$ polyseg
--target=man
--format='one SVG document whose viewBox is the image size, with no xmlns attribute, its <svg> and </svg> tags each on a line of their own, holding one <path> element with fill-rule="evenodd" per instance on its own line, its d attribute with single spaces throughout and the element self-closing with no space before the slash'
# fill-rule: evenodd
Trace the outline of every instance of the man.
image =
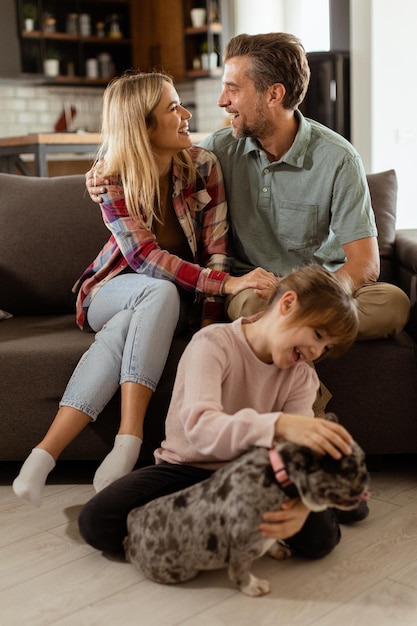
<svg viewBox="0 0 417 626">
<path fill-rule="evenodd" d="M 243 34 L 232 38 L 225 50 L 223 90 L 218 103 L 231 115 L 231 127 L 215 132 L 200 144 L 214 152 L 220 161 L 223 171 L 233 237 L 233 274 L 240 275 L 260 266 L 279 276 L 307 263 L 315 262 L 332 271 L 348 273 L 357 291 L 360 317 L 359 339 L 386 337 L 401 331 L 408 318 L 410 303 L 405 293 L 394 285 L 376 282 L 379 275 L 379 256 L 376 228 L 365 173 L 360 157 L 350 143 L 333 131 L 316 122 L 304 118 L 297 108 L 304 98 L 308 85 L 310 73 L 304 49 L 297 37 L 284 33 L 272 33 L 251 36 Z M 230 320 L 265 308 L 265 301 L 251 288 L 228 300 L 227 311 Z"/>
</svg>

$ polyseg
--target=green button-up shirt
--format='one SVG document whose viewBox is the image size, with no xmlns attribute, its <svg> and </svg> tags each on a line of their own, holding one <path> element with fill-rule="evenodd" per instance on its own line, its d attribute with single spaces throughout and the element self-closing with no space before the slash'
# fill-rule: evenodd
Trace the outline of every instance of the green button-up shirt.
<svg viewBox="0 0 417 626">
<path fill-rule="evenodd" d="M 200 144 L 216 154 L 222 166 L 233 236 L 234 254 L 233 274 L 240 275 L 260 266 L 279 275 L 284 275 L 297 268 L 313 261 L 334 272 L 347 261 L 341 245 L 363 238 L 377 235 L 377 231 L 364 169 L 359 155 L 350 143 L 333 131 L 295 111 L 299 121 L 298 131 L 291 149 L 278 161 L 272 163 L 254 139 L 235 139 L 229 128 L 219 129 Z"/>
</svg>

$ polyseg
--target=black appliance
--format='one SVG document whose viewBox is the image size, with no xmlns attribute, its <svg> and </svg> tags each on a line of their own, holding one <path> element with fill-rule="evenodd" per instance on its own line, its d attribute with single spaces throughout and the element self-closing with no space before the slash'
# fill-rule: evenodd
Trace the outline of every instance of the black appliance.
<svg viewBox="0 0 417 626">
<path fill-rule="evenodd" d="M 349 140 L 351 131 L 350 116 L 350 61 L 348 52 L 330 51 L 328 52 L 309 52 L 307 56 L 311 72 L 310 82 L 305 99 L 299 108 L 305 116 L 315 120 L 334 130 Z"/>
</svg>

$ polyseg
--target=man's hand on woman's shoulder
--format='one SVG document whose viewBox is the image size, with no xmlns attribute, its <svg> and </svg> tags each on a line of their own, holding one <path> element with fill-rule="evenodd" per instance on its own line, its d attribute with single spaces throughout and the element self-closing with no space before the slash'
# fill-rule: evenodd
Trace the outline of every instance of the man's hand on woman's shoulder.
<svg viewBox="0 0 417 626">
<path fill-rule="evenodd" d="M 97 203 L 101 203 L 103 201 L 100 194 L 107 193 L 107 187 L 105 186 L 110 184 L 110 181 L 107 179 L 97 177 L 95 174 L 94 168 L 91 168 L 85 175 L 86 183 L 86 187 L 89 194 L 92 200 Z"/>
</svg>

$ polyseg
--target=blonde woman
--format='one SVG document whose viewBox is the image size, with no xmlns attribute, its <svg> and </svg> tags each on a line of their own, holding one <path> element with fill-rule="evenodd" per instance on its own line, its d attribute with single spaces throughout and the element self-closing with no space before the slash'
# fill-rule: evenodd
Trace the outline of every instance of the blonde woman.
<svg viewBox="0 0 417 626">
<path fill-rule="evenodd" d="M 42 441 L 33 449 L 13 484 L 15 494 L 36 506 L 40 506 L 43 487 L 61 452 L 90 422 L 95 420 L 120 385 L 121 391 L 121 422 L 114 446 L 97 470 L 93 481 L 96 492 L 132 470 L 139 456 L 147 407 L 161 375 L 176 328 L 184 327 L 181 311 L 188 310 L 195 299 L 204 297 L 201 326 L 219 320 L 224 312 L 222 297 L 252 286 L 267 300 L 277 285 L 274 275 L 260 268 L 242 277 L 230 277 L 229 272 L 227 208 L 221 170 L 215 155 L 191 144 L 188 124 L 191 114 L 182 106 L 171 79 L 161 73 L 133 73 L 115 79 L 104 92 L 102 128 L 102 145 L 95 164 L 96 174 L 107 181 L 107 191 L 100 206 L 104 222 L 110 232 L 109 240 L 77 282 L 77 322 L 80 328 L 97 332 L 95 342 L 81 358 L 66 388 L 54 421 Z"/>
</svg>

